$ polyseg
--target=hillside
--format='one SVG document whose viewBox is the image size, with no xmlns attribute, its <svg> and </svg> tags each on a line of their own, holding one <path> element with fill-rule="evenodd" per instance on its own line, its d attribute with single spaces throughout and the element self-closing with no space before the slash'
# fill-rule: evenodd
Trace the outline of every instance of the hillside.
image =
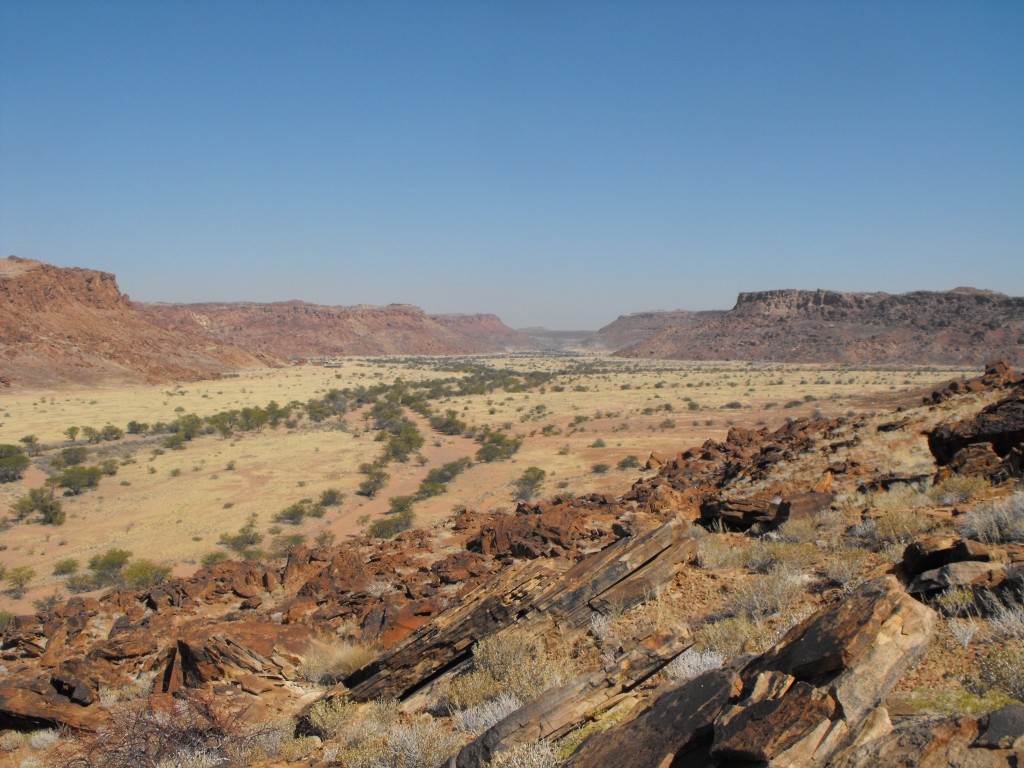
<svg viewBox="0 0 1024 768">
<path fill-rule="evenodd" d="M 113 274 L 87 269 L 63 268 L 13 256 L 0 261 L 0 370 L 4 386 L 42 386 L 59 383 L 97 383 L 105 381 L 148 381 L 206 378 L 237 369 L 265 365 L 274 360 L 183 332 L 156 327 L 120 290 Z"/>
<path fill-rule="evenodd" d="M 317 305 L 299 301 L 272 303 L 139 304 L 140 310 L 161 327 L 183 330 L 247 349 L 285 358 L 343 355 L 374 355 L 397 354 L 430 355 L 463 354 L 500 351 L 520 337 L 493 315 L 428 315 L 421 309 L 412 305 L 394 304 L 383 307 L 367 306 L 342 307 Z"/>
<path fill-rule="evenodd" d="M 616 320 L 600 329 L 591 343 L 610 349 L 615 350 L 641 342 L 668 328 L 681 327 L 693 327 L 707 320 L 715 319 L 725 314 L 724 310 L 695 311 L 679 310 L 663 311 L 659 310 L 621 315 Z"/>
<path fill-rule="evenodd" d="M 969 288 L 960 288 L 946 292 L 921 291 L 901 294 L 787 290 L 741 293 L 733 310 L 694 325 L 670 327 L 616 352 L 621 357 L 708 360 L 742 360 L 892 364 L 980 365 L 994 357 L 1005 357 L 1017 366 L 1024 362 L 1024 298 Z"/>
</svg>

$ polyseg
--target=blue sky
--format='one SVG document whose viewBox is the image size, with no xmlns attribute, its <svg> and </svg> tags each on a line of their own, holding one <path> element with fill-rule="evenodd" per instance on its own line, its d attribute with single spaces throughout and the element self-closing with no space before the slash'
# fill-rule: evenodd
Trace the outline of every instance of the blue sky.
<svg viewBox="0 0 1024 768">
<path fill-rule="evenodd" d="M 0 253 L 111 271 L 134 299 L 176 301 L 301 299 L 330 304 L 409 302 L 433 312 L 495 312 L 514 327 L 597 328 L 623 313 L 659 308 L 728 308 L 739 291 L 789 287 L 894 292 L 968 285 L 1024 295 L 1024 3 L 854 2 L 583 3 L 275 2 L 5 2 L 0 3 Z"/>
</svg>

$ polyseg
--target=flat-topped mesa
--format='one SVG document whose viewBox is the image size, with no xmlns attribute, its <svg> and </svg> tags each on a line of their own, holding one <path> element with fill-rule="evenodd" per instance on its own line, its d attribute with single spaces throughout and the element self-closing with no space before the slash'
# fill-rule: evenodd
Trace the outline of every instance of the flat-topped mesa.
<svg viewBox="0 0 1024 768">
<path fill-rule="evenodd" d="M 945 292 L 919 291 L 901 294 L 844 292 L 825 290 L 776 290 L 741 293 L 733 309 L 696 324 L 681 323 L 666 328 L 637 343 L 619 350 L 616 354 L 625 357 L 707 360 L 754 360 L 815 363 L 980 365 L 998 355 L 1016 366 L 1024 363 L 1024 298 L 969 288 L 959 288 Z"/>
</svg>

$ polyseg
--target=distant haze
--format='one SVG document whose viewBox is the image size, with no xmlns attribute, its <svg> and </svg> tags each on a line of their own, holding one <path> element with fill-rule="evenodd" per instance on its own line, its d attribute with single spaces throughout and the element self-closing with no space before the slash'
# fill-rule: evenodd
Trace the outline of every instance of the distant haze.
<svg viewBox="0 0 1024 768">
<path fill-rule="evenodd" d="M 430 313 L 495 313 L 511 328 L 596 329 L 624 314 L 664 307 L 730 309 L 739 292 L 784 288 L 900 292 L 973 286 L 1024 295 L 1024 7 L 1023 3 L 512 3 L 30 2 L 6 0 L 0 14 L 0 253 L 111 272 L 135 301 L 185 302 L 302 300 L 327 305 L 410 303 Z"/>
</svg>

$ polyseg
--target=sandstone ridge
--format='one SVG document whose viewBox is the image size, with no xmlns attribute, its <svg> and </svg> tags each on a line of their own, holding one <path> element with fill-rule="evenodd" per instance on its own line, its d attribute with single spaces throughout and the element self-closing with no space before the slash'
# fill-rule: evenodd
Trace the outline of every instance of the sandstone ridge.
<svg viewBox="0 0 1024 768">
<path fill-rule="evenodd" d="M 728 359 L 793 362 L 896 364 L 980 365 L 997 355 L 1019 366 L 1024 360 L 1024 298 L 970 288 L 941 292 L 920 291 L 895 295 L 883 293 L 854 293 L 823 290 L 778 290 L 741 293 L 732 310 L 696 323 L 673 325 L 618 351 L 622 357 L 677 359 Z"/>
</svg>

